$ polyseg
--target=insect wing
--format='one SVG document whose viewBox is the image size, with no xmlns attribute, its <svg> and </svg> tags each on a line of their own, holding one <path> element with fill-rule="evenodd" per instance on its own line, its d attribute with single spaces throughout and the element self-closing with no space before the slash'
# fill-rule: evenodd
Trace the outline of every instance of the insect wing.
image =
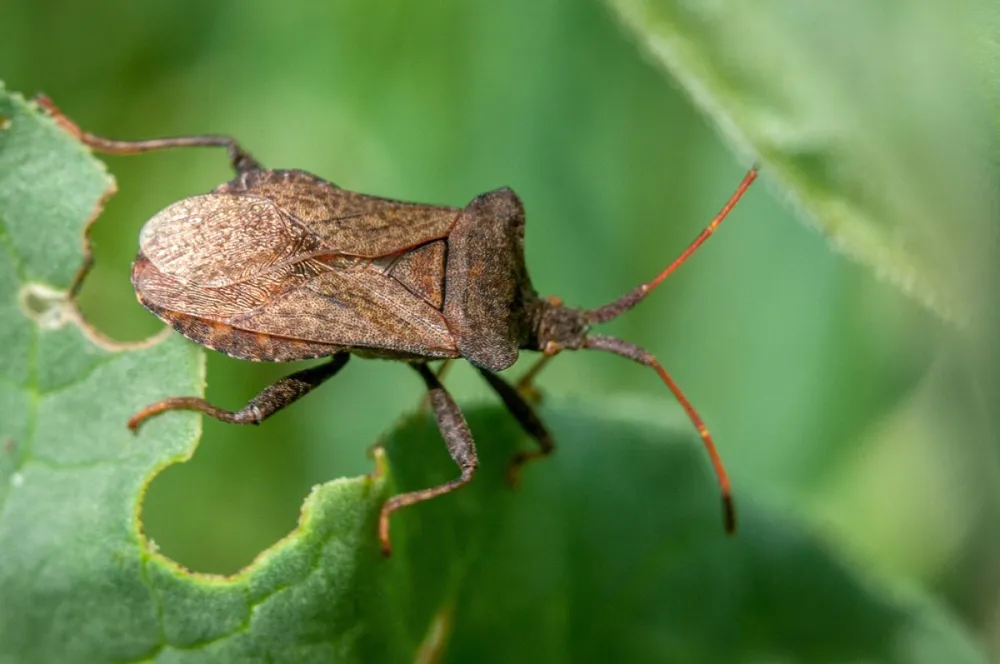
<svg viewBox="0 0 1000 664">
<path fill-rule="evenodd" d="M 284 215 L 298 224 L 329 252 L 365 258 L 377 258 L 392 255 L 447 236 L 461 211 L 457 208 L 404 202 L 348 191 L 303 171 L 292 170 L 262 171 L 249 172 L 216 189 L 216 194 L 240 194 L 269 200 Z"/>
<path fill-rule="evenodd" d="M 140 233 L 140 251 L 160 272 L 186 284 L 196 284 L 208 287 L 222 287 L 242 282 L 261 274 L 321 252 L 323 248 L 318 238 L 284 217 L 270 201 L 251 196 L 213 193 L 188 198 L 168 206 L 147 222 Z"/>
<path fill-rule="evenodd" d="M 300 286 L 287 291 L 254 310 L 231 318 L 227 323 L 239 329 L 272 335 L 353 348 L 387 349 L 407 354 L 435 357 L 452 357 L 458 354 L 442 313 L 370 264 L 361 264 L 352 269 L 337 269 L 322 273 Z"/>
</svg>

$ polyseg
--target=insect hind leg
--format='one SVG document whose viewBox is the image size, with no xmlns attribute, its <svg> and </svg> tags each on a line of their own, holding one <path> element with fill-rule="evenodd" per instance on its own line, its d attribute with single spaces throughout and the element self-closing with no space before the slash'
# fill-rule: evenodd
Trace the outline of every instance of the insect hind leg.
<svg viewBox="0 0 1000 664">
<path fill-rule="evenodd" d="M 537 442 L 538 447 L 534 450 L 520 452 L 512 459 L 508 468 L 508 480 L 511 485 L 516 485 L 523 467 L 529 462 L 546 457 L 554 451 L 555 445 L 553 438 L 529 401 L 523 396 L 521 392 L 497 374 L 480 368 L 480 372 L 501 399 L 508 410 L 518 422 L 524 431 Z"/>
<path fill-rule="evenodd" d="M 129 420 L 128 427 L 135 432 L 142 422 L 155 415 L 172 410 L 194 410 L 224 422 L 236 424 L 258 424 L 280 410 L 290 405 L 339 372 L 346 364 L 351 355 L 345 353 L 341 353 L 334 356 L 329 362 L 294 373 L 279 380 L 263 390 L 238 411 L 230 411 L 219 408 L 204 399 L 196 397 L 174 397 L 165 399 L 147 406 Z"/>
<path fill-rule="evenodd" d="M 111 154 L 127 155 L 175 148 L 198 147 L 226 147 L 230 163 L 238 175 L 257 170 L 262 170 L 262 166 L 233 138 L 225 135 L 209 135 L 187 136 L 131 141 L 107 139 L 82 130 L 47 97 L 40 94 L 35 100 L 48 113 L 57 124 L 80 141 L 95 151 Z"/>
<path fill-rule="evenodd" d="M 478 465 L 478 458 L 474 442 L 467 423 L 458 406 L 434 373 L 424 364 L 417 364 L 413 367 L 421 376 L 427 386 L 431 404 L 441 433 L 450 455 L 460 469 L 460 477 L 440 485 L 397 495 L 390 498 L 382 505 L 379 521 L 379 537 L 383 555 L 388 556 L 391 552 L 389 532 L 389 520 L 392 513 L 404 507 L 429 500 L 460 488 L 469 483 Z"/>
</svg>

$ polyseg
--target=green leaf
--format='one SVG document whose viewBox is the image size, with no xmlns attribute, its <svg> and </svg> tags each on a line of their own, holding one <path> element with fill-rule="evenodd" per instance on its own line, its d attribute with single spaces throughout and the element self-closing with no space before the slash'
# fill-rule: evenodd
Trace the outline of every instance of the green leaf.
<svg viewBox="0 0 1000 664">
<path fill-rule="evenodd" d="M 717 490 L 700 446 L 677 408 L 672 409 L 677 427 L 666 429 L 620 415 L 639 404 L 571 402 L 543 410 L 561 445 L 553 457 L 531 468 L 516 493 L 505 490 L 503 470 L 512 448 L 503 442 L 522 437 L 515 424 L 498 409 L 475 410 L 469 417 L 473 431 L 480 433 L 481 478 L 464 493 L 405 512 L 393 531 L 410 569 L 410 586 L 421 589 L 449 635 L 446 662 L 772 662 L 776 661 L 969 662 L 987 661 L 956 626 L 925 600 L 891 591 L 864 577 L 784 515 L 740 495 L 741 533 L 732 539 L 723 535 Z M 451 477 L 435 427 L 411 418 L 388 442 L 393 469 L 406 490 Z M 440 471 L 432 475 L 421 467 L 430 459 Z"/>
<path fill-rule="evenodd" d="M 159 470 L 192 456 L 199 437 L 199 419 L 191 413 L 169 413 L 148 422 L 135 437 L 125 427 L 126 418 L 151 401 L 169 395 L 203 392 L 203 352 L 176 336 L 123 351 L 87 330 L 68 294 L 84 253 L 83 230 L 112 184 L 102 168 L 54 124 L 18 97 L 0 92 L 0 239 L 0 446 L 0 662 L 420 662 L 792 661 L 985 662 L 962 630 L 924 599 L 893 592 L 845 564 L 786 515 L 738 493 L 743 532 L 733 540 L 722 535 L 717 490 L 697 438 L 674 405 L 675 427 L 647 424 L 649 410 L 639 402 L 554 404 L 541 412 L 561 445 L 554 456 L 529 468 L 516 492 L 505 485 L 506 464 L 517 449 L 530 445 L 511 418 L 498 408 L 469 409 L 469 421 L 479 443 L 482 467 L 471 487 L 400 512 L 392 524 L 394 555 L 386 561 L 379 553 L 374 530 L 379 509 L 389 491 L 431 486 L 456 476 L 436 428 L 425 413 L 408 418 L 389 435 L 375 474 L 316 486 L 304 503 L 299 527 L 238 574 L 228 577 L 193 574 L 161 556 L 140 532 L 142 493 Z"/>
<path fill-rule="evenodd" d="M 982 286 L 991 258 L 988 252 L 995 222 L 991 205 L 996 179 L 998 82 L 995 37 L 1000 17 L 995 4 L 984 0 L 809 3 L 782 1 L 744 3 L 733 0 L 609 0 L 626 24 L 740 151 L 760 155 L 769 175 L 840 250 L 863 262 L 945 318 L 965 322 L 975 317 L 977 308 L 990 291 Z"/>
</svg>

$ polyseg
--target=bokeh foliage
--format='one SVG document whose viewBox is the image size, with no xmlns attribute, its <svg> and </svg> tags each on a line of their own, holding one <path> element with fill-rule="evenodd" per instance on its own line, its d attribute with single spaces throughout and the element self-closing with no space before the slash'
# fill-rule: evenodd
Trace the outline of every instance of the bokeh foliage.
<svg viewBox="0 0 1000 664">
<path fill-rule="evenodd" d="M 12 3 L 0 26 L 0 71 L 11 89 L 46 91 L 86 129 L 119 138 L 213 131 L 236 134 L 266 165 L 303 167 L 354 190 L 457 205 L 490 188 L 509 184 L 523 196 L 528 210 L 527 258 L 537 287 L 579 305 L 598 305 L 644 279 L 678 252 L 725 199 L 746 166 L 721 145 L 713 129 L 601 4 L 544 2 L 406 4 L 179 2 L 153 7 L 116 0 L 96 6 L 68 2 Z M 709 421 L 738 487 L 800 514 L 862 562 L 884 574 L 926 586 L 991 643 L 999 573 L 996 487 L 995 352 L 988 332 L 959 333 L 869 270 L 831 251 L 823 237 L 795 222 L 779 185 L 756 188 L 719 234 L 653 298 L 611 330 L 649 347 L 670 368 Z M 334 383 L 256 430 L 205 423 L 205 440 L 192 462 L 167 469 L 151 486 L 143 515 L 147 530 L 167 555 L 199 571 L 232 572 L 290 530 L 310 485 L 371 469 L 363 450 L 420 397 L 412 372 L 388 363 L 354 362 Z M 84 311 L 115 338 L 140 338 L 156 331 L 159 324 L 136 304 L 126 277 L 139 226 L 157 209 L 182 196 L 208 189 L 228 176 L 222 156 L 208 152 L 107 160 L 121 187 L 94 231 L 97 266 L 81 295 Z M 581 355 L 562 357 L 542 381 L 549 394 L 647 394 L 640 417 L 668 409 L 669 396 L 647 372 L 619 360 Z M 212 354 L 208 363 L 209 398 L 235 407 L 287 368 L 241 364 Z M 469 371 L 451 374 L 448 384 L 464 404 L 490 396 Z M 964 219 L 934 219 L 920 231 L 945 245 Z M 995 317 L 995 281 L 986 276 L 972 305 Z M 884 39 L 885 58 L 903 59 L 915 45 Z M 953 178 L 984 177 L 979 163 L 955 166 Z M 943 96 L 929 80 L 925 112 Z M 994 138 L 974 135 L 988 158 Z M 983 260 L 965 256 L 974 275 Z M 905 11 L 906 3 L 887 3 L 887 11 Z M 972 220 L 995 230 L 994 217 Z M 994 252 L 995 233 L 979 249 Z"/>
</svg>

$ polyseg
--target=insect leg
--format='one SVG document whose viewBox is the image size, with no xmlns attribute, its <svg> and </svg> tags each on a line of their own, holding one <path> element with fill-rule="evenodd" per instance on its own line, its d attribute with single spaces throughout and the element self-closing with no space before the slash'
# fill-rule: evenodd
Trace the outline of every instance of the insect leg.
<svg viewBox="0 0 1000 664">
<path fill-rule="evenodd" d="M 532 364 L 526 372 L 519 377 L 516 383 L 517 390 L 529 400 L 537 404 L 541 401 L 541 394 L 535 384 L 538 375 L 548 364 L 555 356 L 554 354 L 543 354 Z"/>
<path fill-rule="evenodd" d="M 435 376 L 437 377 L 439 381 L 442 380 L 449 370 L 454 364 L 454 358 L 449 358 L 442 361 L 435 372 Z"/>
<path fill-rule="evenodd" d="M 442 361 L 438 366 L 435 372 L 435 374 L 439 381 L 442 380 L 454 363 L 454 358 L 449 358 Z M 420 402 L 419 409 L 424 410 L 430 407 L 430 397 L 429 393 L 425 393 Z"/>
<path fill-rule="evenodd" d="M 70 119 L 46 96 L 40 94 L 36 100 L 62 128 L 93 150 L 111 154 L 131 154 L 175 148 L 192 147 L 223 147 L 227 149 L 231 165 L 238 174 L 261 169 L 261 165 L 232 137 L 221 135 L 188 136 L 134 141 L 113 140 L 100 137 L 82 130 Z"/>
<path fill-rule="evenodd" d="M 508 469 L 508 478 L 511 484 L 516 484 L 521 470 L 527 462 L 545 457 L 552 453 L 555 447 L 553 438 L 537 414 L 529 401 L 514 387 L 499 375 L 484 369 L 480 368 L 480 372 L 490 385 L 498 394 L 505 405 L 527 434 L 534 438 L 540 448 L 529 452 L 520 452 L 512 459 Z"/>
<path fill-rule="evenodd" d="M 148 418 L 168 410 L 196 410 L 223 422 L 239 424 L 258 424 L 276 412 L 291 404 L 336 374 L 347 362 L 350 356 L 347 352 L 334 355 L 329 362 L 294 373 L 279 380 L 263 390 L 238 411 L 230 411 L 218 408 L 204 399 L 195 397 L 173 397 L 151 404 L 129 419 L 128 428 L 134 431 Z"/>
<path fill-rule="evenodd" d="M 391 497 L 382 506 L 379 522 L 379 536 L 383 554 L 388 556 L 391 551 L 389 532 L 389 519 L 392 513 L 403 507 L 428 500 L 460 488 L 470 481 L 478 465 L 478 460 L 473 438 L 464 417 L 457 405 L 433 372 L 424 364 L 417 364 L 413 367 L 422 377 L 428 389 L 431 405 L 433 409 L 441 432 L 451 457 L 460 468 L 460 477 L 438 486 L 402 494 Z"/>
</svg>

